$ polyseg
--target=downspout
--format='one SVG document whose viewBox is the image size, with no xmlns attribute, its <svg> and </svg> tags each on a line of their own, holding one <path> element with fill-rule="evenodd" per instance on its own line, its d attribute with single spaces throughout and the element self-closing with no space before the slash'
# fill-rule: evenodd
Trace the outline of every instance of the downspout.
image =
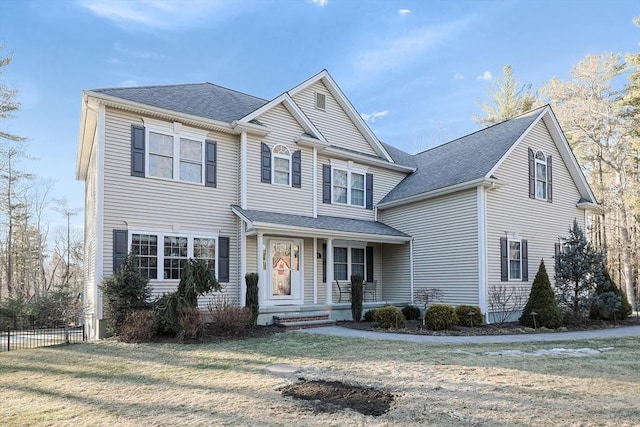
<svg viewBox="0 0 640 427">
<path fill-rule="evenodd" d="M 410 295 L 410 301 L 413 306 L 414 303 L 414 262 L 413 243 L 414 241 L 413 236 L 410 241 Z"/>
</svg>

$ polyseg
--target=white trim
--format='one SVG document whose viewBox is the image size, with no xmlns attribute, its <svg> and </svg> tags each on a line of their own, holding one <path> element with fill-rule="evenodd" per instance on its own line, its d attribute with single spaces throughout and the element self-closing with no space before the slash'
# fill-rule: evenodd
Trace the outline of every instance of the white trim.
<svg viewBox="0 0 640 427">
<path fill-rule="evenodd" d="M 318 304 L 318 257 L 317 259 L 318 249 L 317 239 L 315 236 L 313 239 L 313 260 L 314 258 L 313 265 L 313 304 Z"/>
<path fill-rule="evenodd" d="M 248 195 L 248 173 L 247 140 L 247 132 L 243 131 L 240 135 L 240 157 L 241 155 L 240 164 L 240 177 L 241 181 L 240 190 L 241 195 L 240 196 L 241 200 L 240 201 L 241 208 L 246 209 L 248 205 L 247 199 Z"/>
<path fill-rule="evenodd" d="M 414 239 L 412 238 L 409 243 L 410 243 L 410 302 L 413 306 L 414 302 L 414 249 L 413 247 Z"/>
<path fill-rule="evenodd" d="M 537 149 L 532 149 L 534 161 L 534 195 L 535 199 L 544 201 L 548 201 L 549 191 L 549 182 L 548 157 L 543 150 Z M 544 179 L 538 179 L 538 164 L 544 165 L 545 169 L 545 174 Z M 544 189 L 545 197 L 538 197 L 538 182 L 544 182 Z M 541 153 L 545 160 L 538 159 L 538 153 Z"/>
<path fill-rule="evenodd" d="M 312 188 L 313 210 L 313 217 L 317 219 L 318 211 L 318 167 L 317 148 L 313 146 L 312 153 Z"/>
<path fill-rule="evenodd" d="M 354 159 L 363 164 L 367 164 L 372 166 L 376 166 L 390 170 L 407 173 L 415 172 L 418 168 L 403 165 L 395 163 L 391 163 L 387 161 L 350 151 L 346 151 L 336 147 L 329 146 L 320 150 L 328 156 L 329 156 L 346 160 Z"/>
<path fill-rule="evenodd" d="M 366 250 L 366 241 L 347 241 L 335 240 L 333 247 L 335 252 L 335 248 L 346 249 L 347 251 L 347 258 L 346 262 L 347 268 L 347 277 L 344 279 L 334 279 L 332 275 L 331 280 L 350 280 L 350 277 L 354 274 L 353 270 L 352 249 L 361 249 L 363 252 L 363 279 L 367 280 L 366 279 L 366 269 L 367 265 Z M 331 260 L 332 264 L 336 261 Z M 335 268 L 334 271 L 335 274 Z"/>
<path fill-rule="evenodd" d="M 522 263 L 523 258 L 522 239 L 518 236 L 507 236 L 507 263 L 508 277 L 508 281 L 522 281 L 523 273 L 523 261 Z M 511 277 L 511 271 L 510 264 L 512 260 L 510 255 L 510 244 L 513 242 L 518 242 L 519 246 L 520 260 L 519 258 L 520 266 L 520 277 Z"/>
<path fill-rule="evenodd" d="M 240 234 L 239 238 L 240 254 L 240 278 L 239 282 L 240 286 L 240 293 L 239 291 L 240 298 L 239 305 L 243 308 L 246 304 L 246 288 L 245 277 L 247 273 L 247 245 L 245 231 L 245 221 L 240 221 Z"/>
<path fill-rule="evenodd" d="M 291 187 L 292 183 L 292 152 L 285 144 L 277 143 L 270 149 L 271 153 L 271 165 L 272 169 L 271 180 L 271 184 L 284 186 Z M 288 183 L 279 183 L 275 181 L 276 172 L 276 168 L 275 161 L 276 158 L 285 159 L 288 161 Z M 275 150 L 279 147 L 284 148 L 289 154 L 276 153 Z"/>
<path fill-rule="evenodd" d="M 478 187 L 477 202 L 478 241 L 478 261 L 479 269 L 478 273 L 479 285 L 478 294 L 480 311 L 488 317 L 488 260 L 487 233 L 487 197 L 486 190 L 482 185 Z"/>
<path fill-rule="evenodd" d="M 270 235 L 264 238 L 267 254 L 267 268 L 265 271 L 266 282 L 263 305 L 266 306 L 298 304 L 299 305 L 304 304 L 304 240 L 294 238 L 287 236 L 280 236 Z M 291 275 L 291 295 L 277 296 L 272 294 L 273 285 L 272 280 L 272 273 L 273 267 L 272 263 L 271 242 L 284 242 L 291 243 L 291 259 L 293 259 L 294 252 L 293 247 L 298 245 L 298 270 L 294 270 L 292 266 L 290 267 Z"/>
<path fill-rule="evenodd" d="M 326 283 L 325 281 L 326 289 L 326 305 L 333 305 L 332 288 L 334 272 L 333 271 L 333 238 L 326 238 L 326 258 L 325 263 Z"/>
<path fill-rule="evenodd" d="M 366 182 L 367 168 L 354 163 L 351 161 L 345 162 L 338 160 L 330 159 L 331 169 L 331 194 L 332 198 L 331 203 L 338 205 L 351 206 L 361 208 L 366 208 L 366 197 L 367 191 Z M 342 202 L 336 201 L 334 197 L 336 193 L 334 190 L 335 186 L 334 181 L 334 171 L 341 171 L 347 173 L 346 182 L 346 202 Z M 363 181 L 363 204 L 361 205 L 352 203 L 352 174 L 362 175 Z"/>
<path fill-rule="evenodd" d="M 265 276 L 265 271 L 264 267 L 263 256 L 264 236 L 262 232 L 258 232 L 256 239 L 256 271 L 258 275 L 259 297 L 259 303 L 263 303 L 266 298 L 266 286 L 264 286 Z"/>
<path fill-rule="evenodd" d="M 96 183 L 97 187 L 96 196 L 96 212 L 97 216 L 96 221 L 96 268 L 94 276 L 96 293 L 94 300 L 96 320 L 103 319 L 103 302 L 102 293 L 99 288 L 98 284 L 101 283 L 104 276 L 104 190 L 105 172 L 105 133 L 106 113 L 104 105 L 98 106 L 97 123 L 95 131 L 96 149 Z M 97 323 L 95 331 L 99 334 L 98 325 Z"/>
</svg>

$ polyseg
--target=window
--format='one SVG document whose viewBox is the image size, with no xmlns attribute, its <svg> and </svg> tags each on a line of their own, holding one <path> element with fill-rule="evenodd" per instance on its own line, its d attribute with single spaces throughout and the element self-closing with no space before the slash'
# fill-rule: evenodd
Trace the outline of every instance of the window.
<svg viewBox="0 0 640 427">
<path fill-rule="evenodd" d="M 332 186 L 333 202 L 357 206 L 365 207 L 365 174 L 349 170 L 345 170 L 334 168 L 332 176 Z"/>
<path fill-rule="evenodd" d="M 289 150 L 284 145 L 276 145 L 272 151 L 274 168 L 273 183 L 291 186 L 291 155 Z"/>
<path fill-rule="evenodd" d="M 139 171 L 143 175 L 146 168 L 146 176 L 200 184 L 204 184 L 205 168 L 205 142 L 206 132 L 184 127 L 178 122 L 172 124 L 151 119 L 145 119 L 145 127 L 140 129 L 146 130 L 146 139 L 147 143 L 146 156 L 147 167 Z M 134 148 L 144 155 L 144 140 Z"/>
<path fill-rule="evenodd" d="M 324 110 L 326 109 L 326 95 L 322 93 L 316 92 L 315 95 L 315 106 L 317 109 Z"/>
<path fill-rule="evenodd" d="M 535 198 L 546 200 L 547 198 L 547 181 L 548 177 L 547 172 L 547 160 L 545 155 L 541 151 L 537 151 L 535 155 Z"/>
<path fill-rule="evenodd" d="M 509 276 L 509 280 L 522 280 L 522 259 L 521 242 L 516 240 L 508 240 L 508 246 Z"/>
<path fill-rule="evenodd" d="M 363 248 L 334 247 L 334 280 L 350 280 L 351 275 L 360 275 L 365 279 L 365 249 Z"/>
<path fill-rule="evenodd" d="M 154 279 L 157 278 L 157 263 L 158 259 L 157 246 L 157 236 L 144 234 L 132 234 L 131 251 L 132 254 L 136 255 L 137 262 L 139 270 L 143 275 L 150 279 Z"/>
<path fill-rule="evenodd" d="M 217 239 L 209 237 L 181 236 L 160 233 L 154 234 L 132 233 L 130 245 L 132 253 L 137 256 L 139 270 L 151 280 L 179 280 L 188 259 L 193 258 L 203 260 L 209 267 L 215 271 L 216 261 L 216 249 Z M 162 248 L 158 250 L 158 243 L 162 244 Z M 157 271 L 160 264 L 161 272 Z"/>
</svg>

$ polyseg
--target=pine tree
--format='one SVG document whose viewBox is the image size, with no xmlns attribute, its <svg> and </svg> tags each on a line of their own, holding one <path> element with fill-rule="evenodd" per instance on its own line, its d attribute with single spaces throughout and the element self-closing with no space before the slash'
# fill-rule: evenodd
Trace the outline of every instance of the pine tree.
<svg viewBox="0 0 640 427">
<path fill-rule="evenodd" d="M 521 316 L 519 320 L 521 324 L 531 327 L 537 326 L 555 329 L 562 325 L 563 319 L 562 313 L 557 304 L 554 293 L 543 260 L 542 260 L 532 286 L 529 298 Z M 534 319 L 533 313 L 535 313 L 535 324 Z"/>
</svg>

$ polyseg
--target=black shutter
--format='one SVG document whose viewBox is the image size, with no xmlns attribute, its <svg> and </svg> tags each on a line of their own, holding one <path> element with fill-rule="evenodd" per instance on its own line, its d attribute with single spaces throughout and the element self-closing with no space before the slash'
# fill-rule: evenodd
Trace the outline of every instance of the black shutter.
<svg viewBox="0 0 640 427">
<path fill-rule="evenodd" d="M 271 183 L 271 151 L 267 144 L 263 143 L 261 145 L 261 182 Z"/>
<path fill-rule="evenodd" d="M 322 266 L 323 282 L 326 283 L 326 278 L 327 252 L 327 245 L 323 243 L 322 248 Z"/>
<path fill-rule="evenodd" d="M 370 246 L 366 246 L 366 282 L 373 282 L 374 278 L 374 267 L 373 260 L 374 252 L 374 248 Z"/>
<path fill-rule="evenodd" d="M 555 254 L 554 258 L 555 264 L 555 272 L 554 276 L 557 276 L 559 270 L 560 262 L 560 256 L 561 248 L 560 243 L 556 243 L 554 244 Z"/>
<path fill-rule="evenodd" d="M 211 187 L 216 187 L 217 183 L 216 179 L 217 173 L 217 143 L 214 141 L 206 140 L 205 155 L 205 185 Z"/>
<path fill-rule="evenodd" d="M 301 188 L 301 151 L 299 150 L 293 153 L 291 158 L 292 162 L 292 187 Z"/>
<path fill-rule="evenodd" d="M 331 169 L 330 165 L 323 165 L 323 203 L 331 204 Z"/>
<path fill-rule="evenodd" d="M 529 198 L 535 198 L 535 159 L 533 151 L 530 147 L 528 150 L 529 173 Z"/>
<path fill-rule="evenodd" d="M 145 128 L 141 126 L 131 125 L 131 176 L 145 177 Z"/>
<path fill-rule="evenodd" d="M 229 237 L 219 237 L 218 248 L 219 252 L 218 257 L 217 280 L 220 282 L 229 282 L 229 272 L 230 256 L 229 258 L 230 251 L 229 244 L 230 246 L 230 241 Z"/>
<path fill-rule="evenodd" d="M 548 189 L 547 200 L 548 202 L 552 202 L 552 156 L 548 156 L 547 159 L 547 183 Z"/>
<path fill-rule="evenodd" d="M 115 273 L 120 267 L 124 261 L 128 253 L 128 230 L 119 230 L 113 229 L 113 272 Z"/>
<path fill-rule="evenodd" d="M 522 240 L 521 242 L 521 246 L 522 276 L 522 281 L 528 281 L 528 244 L 527 240 Z"/>
<path fill-rule="evenodd" d="M 501 265 L 501 281 L 508 281 L 508 243 L 506 237 L 501 237 L 500 240 Z"/>
<path fill-rule="evenodd" d="M 366 203 L 366 209 L 372 210 L 373 208 L 373 175 L 367 172 L 366 177 L 366 193 L 365 197 Z"/>
</svg>

